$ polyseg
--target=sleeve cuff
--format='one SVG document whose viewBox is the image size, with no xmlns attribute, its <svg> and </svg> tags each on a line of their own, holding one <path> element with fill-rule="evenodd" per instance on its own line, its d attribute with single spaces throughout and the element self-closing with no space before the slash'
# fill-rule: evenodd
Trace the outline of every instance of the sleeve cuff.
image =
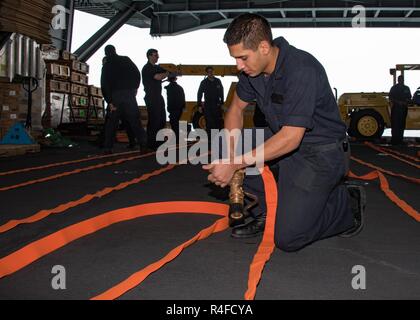
<svg viewBox="0 0 420 320">
<path fill-rule="evenodd" d="M 253 97 L 248 96 L 244 93 L 239 90 L 236 91 L 236 92 L 239 98 L 243 101 L 250 103 L 254 101 L 255 97 L 251 96 Z"/>
<path fill-rule="evenodd" d="M 313 127 L 313 121 L 310 117 L 289 115 L 290 116 L 278 117 L 278 118 L 280 126 L 286 126 L 303 127 L 308 129 L 312 129 Z"/>
</svg>

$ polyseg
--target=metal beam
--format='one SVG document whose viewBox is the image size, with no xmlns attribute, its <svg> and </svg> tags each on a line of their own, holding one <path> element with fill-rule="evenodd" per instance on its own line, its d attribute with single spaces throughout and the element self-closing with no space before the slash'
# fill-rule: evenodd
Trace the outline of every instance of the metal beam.
<svg viewBox="0 0 420 320">
<path fill-rule="evenodd" d="M 232 17 L 231 19 L 227 19 L 219 20 L 196 26 L 189 28 L 177 31 L 174 32 L 169 35 L 174 36 L 190 32 L 197 30 L 209 28 L 209 29 L 212 28 L 218 27 L 223 25 L 228 24 L 233 21 Z"/>
<path fill-rule="evenodd" d="M 309 12 L 313 11 L 324 12 L 332 12 L 337 11 L 339 12 L 348 10 L 348 8 L 342 7 L 325 7 L 315 8 L 311 7 L 303 8 L 269 8 L 253 7 L 251 8 L 222 9 L 201 9 L 184 11 L 182 10 L 172 10 L 156 11 L 155 14 L 166 14 L 176 14 L 195 13 L 200 14 L 213 13 L 217 13 L 221 11 L 225 13 L 237 13 L 248 12 L 251 10 L 257 12 L 279 12 L 279 10 L 286 12 Z M 420 11 L 420 8 L 416 7 L 365 7 L 365 11 L 399 11 L 403 12 L 410 11 Z"/>
<path fill-rule="evenodd" d="M 78 59 L 85 62 L 109 39 L 136 13 L 135 5 L 133 4 L 124 10 L 118 13 L 81 46 L 74 52 Z"/>
<path fill-rule="evenodd" d="M 225 19 L 229 18 L 221 11 L 217 12 Z"/>
<path fill-rule="evenodd" d="M 201 22 L 200 18 L 195 14 L 191 12 L 186 12 L 189 14 L 195 19 L 199 22 Z"/>
<path fill-rule="evenodd" d="M 75 12 L 74 5 L 74 0 L 71 0 L 70 3 L 70 9 L 69 7 L 70 12 L 69 19 L 67 35 L 67 40 L 66 49 L 67 51 L 71 52 L 71 46 L 73 33 L 74 15 L 74 10 Z"/>
<path fill-rule="evenodd" d="M 148 10 L 141 14 L 140 7 L 135 15 L 126 23 L 142 28 L 150 26 L 150 34 L 159 36 L 180 34 L 199 29 L 212 28 L 223 28 L 239 13 L 252 12 L 265 15 L 274 28 L 281 27 L 350 27 L 355 15 L 352 11 L 352 6 L 356 4 L 362 4 L 367 14 L 366 17 L 367 27 L 420 27 L 420 9 L 419 0 L 403 1 L 365 1 L 359 0 L 321 1 L 316 0 L 306 1 L 276 0 L 90 0 L 98 6 L 81 8 L 84 11 L 92 10 L 92 14 L 101 7 L 106 7 L 105 4 L 112 8 L 122 10 L 122 3 L 128 4 L 133 3 L 150 6 Z M 113 16 L 112 12 L 102 14 L 109 19 Z M 387 6 L 381 6 L 386 2 Z M 152 23 L 146 24 L 149 20 Z"/>
<path fill-rule="evenodd" d="M 353 18 L 321 18 L 300 18 L 299 19 L 293 18 L 268 18 L 268 22 L 276 22 L 280 23 L 282 22 L 297 23 L 320 22 L 331 23 L 335 22 L 336 23 L 340 22 L 347 23 L 345 22 L 351 23 Z M 402 22 L 400 18 L 385 17 L 381 17 L 375 18 L 367 17 L 365 22 L 374 22 L 393 23 Z M 407 18 L 403 20 L 403 22 L 412 23 L 420 23 L 420 17 L 418 18 Z"/>
<path fill-rule="evenodd" d="M 411 10 L 407 12 L 405 16 L 405 18 L 407 18 L 415 11 Z"/>
<path fill-rule="evenodd" d="M 307 23 L 332 23 L 345 22 L 351 25 L 353 18 L 340 19 L 338 18 L 310 18 L 303 18 L 298 20 L 298 21 L 294 18 L 267 18 L 270 23 Z M 162 35 L 169 35 L 174 36 L 194 31 L 201 29 L 205 29 L 216 28 L 230 23 L 234 19 L 224 19 L 216 21 L 176 31 L 169 34 L 162 33 Z M 396 18 L 366 18 L 366 23 L 377 22 L 389 23 L 392 22 L 400 22 L 400 19 Z M 420 18 L 409 18 L 404 22 L 420 23 Z"/>
</svg>

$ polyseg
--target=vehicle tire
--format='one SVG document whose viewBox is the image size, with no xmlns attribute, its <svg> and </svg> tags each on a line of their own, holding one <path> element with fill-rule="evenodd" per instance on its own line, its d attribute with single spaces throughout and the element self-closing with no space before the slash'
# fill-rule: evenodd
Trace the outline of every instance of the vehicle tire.
<svg viewBox="0 0 420 320">
<path fill-rule="evenodd" d="M 352 113 L 349 127 L 348 134 L 353 137 L 360 140 L 371 140 L 376 139 L 381 137 L 384 131 L 385 124 L 383 119 L 380 113 L 373 109 L 362 109 L 362 110 Z"/>
<path fill-rule="evenodd" d="M 206 130 L 206 123 L 205 119 L 204 114 L 198 111 L 196 111 L 193 116 L 192 121 L 192 123 L 194 127 L 194 129 L 198 129 L 198 128 Z"/>
</svg>

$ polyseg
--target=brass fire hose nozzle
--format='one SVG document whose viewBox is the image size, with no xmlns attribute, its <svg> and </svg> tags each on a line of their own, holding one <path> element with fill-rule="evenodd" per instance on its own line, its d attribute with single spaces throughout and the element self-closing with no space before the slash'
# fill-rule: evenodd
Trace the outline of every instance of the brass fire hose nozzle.
<svg viewBox="0 0 420 320">
<path fill-rule="evenodd" d="M 230 203 L 229 208 L 229 226 L 232 227 L 239 225 L 244 224 L 246 218 L 249 214 L 248 209 L 258 203 L 258 198 L 254 195 L 243 191 L 243 182 L 245 175 L 245 169 L 240 169 L 234 173 L 234 175 L 230 183 L 230 188 L 229 199 Z M 245 195 L 253 200 L 250 204 L 245 207 L 244 205 L 244 201 Z"/>
</svg>

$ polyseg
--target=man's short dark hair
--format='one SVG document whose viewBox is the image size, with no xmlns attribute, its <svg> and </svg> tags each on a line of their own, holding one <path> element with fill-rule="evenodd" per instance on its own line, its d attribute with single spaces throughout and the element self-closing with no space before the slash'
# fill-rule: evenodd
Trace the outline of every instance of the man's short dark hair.
<svg viewBox="0 0 420 320">
<path fill-rule="evenodd" d="M 158 52 L 158 50 L 152 48 L 146 51 L 148 52 L 146 53 L 147 57 L 148 59 L 148 57 L 153 55 L 154 54 Z"/>
<path fill-rule="evenodd" d="M 237 17 L 231 22 L 226 31 L 223 40 L 228 46 L 236 45 L 241 43 L 245 49 L 257 50 L 259 43 L 264 40 L 272 44 L 273 39 L 272 36 L 271 27 L 269 23 L 265 18 L 261 16 L 256 14 L 247 13 L 241 15 Z"/>
<path fill-rule="evenodd" d="M 104 50 L 105 52 L 105 56 L 110 57 L 114 55 L 116 55 L 116 50 L 114 46 L 112 45 L 107 45 Z"/>
<path fill-rule="evenodd" d="M 205 69 L 206 74 L 207 73 L 209 69 L 213 70 L 215 69 L 211 66 L 207 66 Z"/>
</svg>

